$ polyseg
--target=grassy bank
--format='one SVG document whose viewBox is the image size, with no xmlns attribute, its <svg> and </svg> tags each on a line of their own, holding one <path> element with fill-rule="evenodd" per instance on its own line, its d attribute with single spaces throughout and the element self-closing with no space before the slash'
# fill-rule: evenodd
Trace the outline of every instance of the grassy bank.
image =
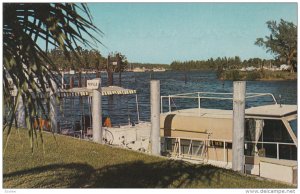
<svg viewBox="0 0 300 194">
<path fill-rule="evenodd" d="M 268 70 L 258 71 L 244 72 L 237 70 L 228 70 L 221 72 L 219 75 L 219 79 L 224 80 L 250 80 L 248 81 L 253 80 L 296 80 L 297 78 L 297 73 L 292 73 L 285 71 L 272 71 Z"/>
<path fill-rule="evenodd" d="M 180 161 L 169 160 L 131 151 L 100 145 L 94 143 L 63 136 L 56 136 L 56 142 L 52 134 L 44 133 L 44 154 L 40 140 L 38 143 L 38 148 L 31 152 L 28 136 L 26 130 L 20 130 L 18 133 L 13 129 L 8 145 L 7 149 L 3 157 L 3 188 L 64 188 L 66 187 L 79 188 L 166 188 L 170 187 L 175 188 L 279 188 L 292 187 L 280 183 L 263 180 L 258 180 L 254 178 L 238 174 L 232 171 L 218 168 L 208 165 L 199 165 L 191 164 Z"/>
</svg>

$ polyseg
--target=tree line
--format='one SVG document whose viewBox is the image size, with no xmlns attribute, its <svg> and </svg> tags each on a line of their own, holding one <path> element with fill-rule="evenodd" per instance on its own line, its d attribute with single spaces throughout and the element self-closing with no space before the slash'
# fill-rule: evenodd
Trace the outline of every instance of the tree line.
<svg viewBox="0 0 300 194">
<path fill-rule="evenodd" d="M 170 65 L 168 64 L 160 64 L 146 63 L 142 63 L 134 62 L 129 64 L 131 65 L 127 68 L 132 68 L 130 69 L 137 68 L 145 68 L 149 69 L 158 68 L 170 69 Z"/>
<path fill-rule="evenodd" d="M 263 66 L 268 66 L 271 64 L 277 66 L 278 66 L 282 63 L 278 60 L 268 59 L 252 58 L 245 60 L 242 61 L 239 56 L 234 56 L 236 57 L 224 57 L 212 58 L 205 60 L 194 60 L 186 61 L 180 62 L 182 61 L 176 61 L 172 62 L 170 66 L 171 70 L 187 71 L 190 70 L 224 70 L 239 69 L 243 67 L 248 67 L 252 66 L 258 68 L 265 67 Z"/>
<path fill-rule="evenodd" d="M 63 70 L 68 70 L 72 69 L 79 72 L 83 70 L 83 69 L 88 70 L 108 71 L 117 72 L 122 72 L 131 69 L 139 67 L 140 68 L 148 68 L 146 69 L 161 68 L 170 69 L 170 65 L 166 64 L 141 63 L 135 62 L 132 63 L 128 62 L 127 57 L 123 54 L 119 52 L 114 52 L 110 53 L 107 57 L 103 56 L 98 50 L 93 49 L 89 50 L 90 49 L 84 49 L 81 47 L 76 47 L 73 52 L 70 52 L 70 59 L 66 58 L 64 54 L 64 51 L 58 48 L 53 49 L 47 52 L 48 57 L 52 60 L 58 69 Z M 117 61 L 121 65 L 114 65 Z M 109 57 L 109 62 L 107 61 Z"/>
<path fill-rule="evenodd" d="M 70 52 L 70 58 L 66 58 L 63 50 L 58 48 L 53 49 L 46 53 L 50 59 L 51 59 L 56 66 L 57 69 L 62 70 L 68 70 L 72 69 L 79 72 L 83 70 L 83 69 L 88 70 L 97 70 L 99 71 L 108 70 L 115 72 L 124 71 L 128 65 L 127 57 L 119 52 L 114 52 L 110 53 L 106 58 L 97 50 L 93 49 L 89 50 L 90 49 L 84 49 L 81 47 L 76 47 L 73 52 Z M 109 62 L 108 60 L 109 57 Z"/>
</svg>

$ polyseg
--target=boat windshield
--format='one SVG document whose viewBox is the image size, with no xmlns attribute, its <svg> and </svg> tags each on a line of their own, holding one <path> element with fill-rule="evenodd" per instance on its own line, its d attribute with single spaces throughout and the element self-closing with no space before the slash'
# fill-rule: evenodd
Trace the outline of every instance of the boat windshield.
<svg viewBox="0 0 300 194">
<path fill-rule="evenodd" d="M 296 137 L 297 137 L 297 119 L 292 119 L 294 120 L 290 120 L 289 123 Z"/>
</svg>

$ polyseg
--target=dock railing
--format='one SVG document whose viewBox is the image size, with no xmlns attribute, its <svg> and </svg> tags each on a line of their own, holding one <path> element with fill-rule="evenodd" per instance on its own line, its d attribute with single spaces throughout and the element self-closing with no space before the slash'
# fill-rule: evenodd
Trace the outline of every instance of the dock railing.
<svg viewBox="0 0 300 194">
<path fill-rule="evenodd" d="M 172 110 L 171 101 L 174 99 L 197 99 L 198 107 L 200 110 L 201 106 L 201 99 L 221 100 L 232 100 L 233 98 L 233 93 L 227 93 L 207 92 L 195 92 L 193 93 L 186 93 L 170 95 L 165 96 L 161 96 L 161 113 L 165 112 L 164 111 L 164 100 L 167 99 L 168 101 L 168 112 L 171 112 Z M 269 93 L 247 93 L 245 98 L 247 99 L 260 97 L 265 96 L 270 96 L 276 105 L 277 103 L 277 102 L 273 94 Z"/>
</svg>

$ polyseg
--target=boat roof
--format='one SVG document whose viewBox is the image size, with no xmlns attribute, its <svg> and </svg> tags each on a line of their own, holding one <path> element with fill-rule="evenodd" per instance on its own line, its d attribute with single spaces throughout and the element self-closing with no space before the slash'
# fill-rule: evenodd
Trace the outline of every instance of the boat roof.
<svg viewBox="0 0 300 194">
<path fill-rule="evenodd" d="M 110 86 L 106 87 L 101 87 L 101 90 L 102 96 L 117 95 L 121 95 L 136 94 L 136 90 L 123 88 L 118 86 Z M 93 90 L 94 89 L 89 89 L 86 87 L 82 87 L 80 88 L 74 88 L 66 90 L 61 90 L 60 92 L 61 96 L 67 95 L 70 94 L 73 96 L 87 96 L 92 94 Z"/>
<path fill-rule="evenodd" d="M 297 105 L 284 105 L 275 104 L 271 105 L 266 105 L 254 107 L 249 108 L 245 110 L 245 116 L 257 116 L 276 117 L 283 117 L 289 115 L 298 113 L 297 112 Z M 191 108 L 189 109 L 185 109 L 164 113 L 162 114 L 174 114 L 182 116 L 192 116 L 208 118 L 226 118 L 231 119 L 233 116 L 233 111 L 231 110 L 216 109 L 196 108 Z"/>
<path fill-rule="evenodd" d="M 198 109 L 200 108 L 189 108 L 191 109 L 186 109 L 178 110 L 166 113 L 163 114 L 174 114 L 182 116 L 191 116 L 209 118 L 232 118 L 233 112 L 232 110 L 213 109 L 208 109 L 204 108 Z"/>
<path fill-rule="evenodd" d="M 245 112 L 246 115 L 261 116 L 268 116 L 277 117 L 281 117 L 297 113 L 297 105 L 289 105 L 271 104 L 273 105 L 268 105 L 253 107 L 246 109 Z"/>
<path fill-rule="evenodd" d="M 58 92 L 57 92 L 60 97 L 73 96 L 91 96 L 93 92 L 93 89 L 89 89 L 86 87 L 80 87 L 82 88 L 63 89 L 58 89 Z M 107 87 L 101 87 L 102 96 L 117 95 L 124 95 L 135 94 L 137 93 L 136 90 L 123 88 L 118 86 L 111 86 Z M 12 96 L 16 96 L 17 94 L 17 90 L 15 89 L 10 91 Z M 38 95 L 41 97 L 46 95 L 45 94 L 40 92 Z M 51 89 L 49 88 L 46 89 L 46 90 L 49 95 Z"/>
</svg>

